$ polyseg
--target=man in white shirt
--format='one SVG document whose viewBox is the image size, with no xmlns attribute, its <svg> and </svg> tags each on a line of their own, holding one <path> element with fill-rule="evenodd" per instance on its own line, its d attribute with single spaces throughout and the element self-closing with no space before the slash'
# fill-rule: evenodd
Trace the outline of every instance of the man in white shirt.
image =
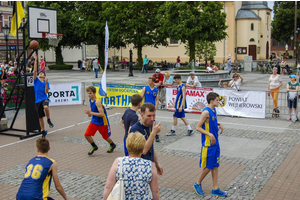
<svg viewBox="0 0 300 200">
<path fill-rule="evenodd" d="M 190 77 L 187 79 L 186 86 L 195 88 L 196 87 L 202 87 L 202 85 L 199 81 L 197 75 L 196 77 L 195 72 L 191 71 L 193 72 L 190 72 Z"/>
</svg>

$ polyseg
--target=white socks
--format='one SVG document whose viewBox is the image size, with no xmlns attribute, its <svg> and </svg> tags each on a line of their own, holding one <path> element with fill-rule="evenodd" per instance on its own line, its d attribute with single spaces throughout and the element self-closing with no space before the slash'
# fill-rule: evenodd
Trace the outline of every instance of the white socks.
<svg viewBox="0 0 300 200">
<path fill-rule="evenodd" d="M 175 131 L 176 130 L 176 126 L 172 126 L 172 129 L 171 130 Z"/>
<path fill-rule="evenodd" d="M 191 126 L 189 125 L 187 125 L 188 130 L 192 130 Z"/>
</svg>

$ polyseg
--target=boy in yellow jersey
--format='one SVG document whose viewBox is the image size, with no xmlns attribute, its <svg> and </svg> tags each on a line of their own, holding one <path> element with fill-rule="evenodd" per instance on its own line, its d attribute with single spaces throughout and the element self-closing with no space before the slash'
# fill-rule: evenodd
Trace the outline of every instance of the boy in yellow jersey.
<svg viewBox="0 0 300 200">
<path fill-rule="evenodd" d="M 92 146 L 91 150 L 88 153 L 88 155 L 92 155 L 98 148 L 93 139 L 92 136 L 94 136 L 97 131 L 102 135 L 103 139 L 107 141 L 110 145 L 109 149 L 108 149 L 107 153 L 112 153 L 116 147 L 116 145 L 112 140 L 110 137 L 111 135 L 110 127 L 109 122 L 107 115 L 106 110 L 99 100 L 96 99 L 96 89 L 94 86 L 90 86 L 86 88 L 86 89 L 89 99 L 91 110 L 85 109 L 84 111 L 90 118 L 92 115 L 92 119 L 84 135 L 87 140 Z"/>
<path fill-rule="evenodd" d="M 223 131 L 223 125 L 217 122 L 217 114 L 215 108 L 219 106 L 219 95 L 211 91 L 207 96 L 208 106 L 204 109 L 202 113 L 199 121 L 197 125 L 196 130 L 201 133 L 202 141 L 202 147 L 200 161 L 200 167 L 203 168 L 202 172 L 197 182 L 193 186 L 196 193 L 200 195 L 204 195 L 201 184 L 203 180 L 210 171 L 212 173 L 212 177 L 213 187 L 211 195 L 216 196 L 227 197 L 228 193 L 220 190 L 218 186 L 218 171 L 220 159 L 220 148 L 219 144 L 218 135 L 219 127 L 221 130 L 220 135 Z"/>
<path fill-rule="evenodd" d="M 45 199 L 53 199 L 49 196 L 48 198 L 50 187 L 52 176 L 55 186 L 56 190 L 60 193 L 62 197 L 66 200 L 68 199 L 60 182 L 57 171 L 57 164 L 54 159 L 48 158 L 48 152 L 50 149 L 49 141 L 44 138 L 40 138 L 36 140 L 36 144 L 38 155 L 29 161 L 26 167 L 26 172 L 16 197 L 17 200 L 22 200 Z"/>
</svg>

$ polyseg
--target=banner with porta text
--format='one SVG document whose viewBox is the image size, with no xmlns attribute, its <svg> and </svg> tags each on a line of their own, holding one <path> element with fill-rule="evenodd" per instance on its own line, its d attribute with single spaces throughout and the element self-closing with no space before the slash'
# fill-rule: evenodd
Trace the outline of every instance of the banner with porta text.
<svg viewBox="0 0 300 200">
<path fill-rule="evenodd" d="M 238 91 L 227 89 L 214 88 L 213 91 L 219 94 L 220 105 L 217 109 L 217 113 L 220 115 L 238 116 L 252 118 L 265 118 L 265 114 L 266 96 L 265 92 L 261 91 Z"/>
<path fill-rule="evenodd" d="M 207 105 L 206 97 L 208 93 L 209 93 L 213 90 L 210 88 L 193 88 L 187 87 L 186 90 L 186 95 L 187 109 L 185 109 L 185 112 L 197 113 L 201 113 L 203 110 Z M 166 102 L 167 110 L 169 110 L 173 111 L 174 109 L 177 92 L 177 87 L 175 86 L 166 86 Z"/>
<path fill-rule="evenodd" d="M 101 84 L 93 82 L 93 85 L 96 89 L 96 96 L 101 102 L 104 106 L 117 107 L 130 107 L 131 105 L 131 96 L 135 94 L 141 94 L 142 90 L 146 85 L 125 84 L 111 83 L 107 83 L 106 85 L 107 95 L 106 97 L 102 96 L 100 96 L 98 92 Z"/>
<path fill-rule="evenodd" d="M 81 104 L 82 102 L 81 82 L 78 83 L 63 83 L 51 84 L 50 82 L 50 88 L 48 92 L 49 104 L 49 106 L 68 105 Z"/>
</svg>

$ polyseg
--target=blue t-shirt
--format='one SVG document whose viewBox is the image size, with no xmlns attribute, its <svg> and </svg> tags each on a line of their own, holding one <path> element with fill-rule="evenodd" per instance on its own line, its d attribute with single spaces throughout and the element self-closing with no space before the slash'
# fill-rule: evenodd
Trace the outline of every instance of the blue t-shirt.
<svg viewBox="0 0 300 200">
<path fill-rule="evenodd" d="M 181 105 L 183 97 L 183 95 L 182 88 L 186 86 L 183 84 L 181 84 L 177 86 L 177 94 L 175 102 L 175 109 L 179 109 Z M 182 109 L 186 109 L 187 108 L 186 101 L 186 99 L 184 103 L 183 101 Z"/>
<path fill-rule="evenodd" d="M 16 196 L 16 200 L 26 200 L 41 199 L 45 199 L 42 197 L 48 197 L 51 184 L 52 174 L 53 173 L 48 173 L 50 168 L 55 161 L 53 159 L 46 157 L 36 156 L 30 160 L 26 166 L 26 170 L 25 175 L 18 192 Z"/>
<path fill-rule="evenodd" d="M 217 115 L 216 110 L 214 107 L 214 112 L 211 108 L 207 107 L 203 109 L 203 113 L 204 111 L 208 111 L 209 113 L 209 120 L 208 124 L 206 121 L 202 126 L 202 128 L 208 132 L 213 134 L 216 140 L 216 142 L 213 146 L 218 145 L 219 145 L 218 136 L 218 128 Z M 202 146 L 212 146 L 211 143 L 211 140 L 209 136 L 204 134 L 201 134 L 202 140 Z"/>
<path fill-rule="evenodd" d="M 45 81 L 43 82 L 40 81 L 38 77 L 34 80 L 34 84 L 35 98 L 35 103 L 37 103 L 41 102 L 46 99 L 48 99 L 48 97 L 45 91 L 46 83 Z M 48 89 L 50 89 L 49 82 L 47 82 Z"/>
<path fill-rule="evenodd" d="M 144 58 L 144 65 L 148 64 L 149 59 L 148 58 Z"/>
<path fill-rule="evenodd" d="M 94 115 L 92 115 L 91 123 L 95 124 L 96 125 L 102 126 L 107 125 L 109 124 L 109 120 L 108 119 L 106 110 L 104 106 L 102 104 L 102 107 L 104 111 L 104 115 L 103 117 L 99 117 Z M 96 105 L 96 101 L 95 99 L 92 103 L 91 100 L 92 99 L 89 99 L 91 110 L 92 112 L 99 113 L 98 109 Z"/>
<path fill-rule="evenodd" d="M 173 81 L 173 77 L 171 76 L 170 76 L 168 81 L 165 76 L 165 78 L 164 78 L 166 83 L 171 83 Z"/>
<path fill-rule="evenodd" d="M 138 116 L 135 111 L 129 108 L 127 108 L 124 113 L 122 117 L 123 122 L 124 120 L 125 131 L 124 140 L 126 140 L 127 139 L 129 127 L 134 125 L 137 121 L 138 123 Z"/>
<path fill-rule="evenodd" d="M 156 99 L 159 89 L 158 91 L 158 87 L 157 89 L 155 86 L 153 90 L 151 90 L 150 86 L 146 86 L 145 89 L 145 93 L 144 95 L 145 99 L 144 103 L 152 103 L 155 107 L 156 103 Z"/>
<path fill-rule="evenodd" d="M 152 126 L 148 127 L 146 127 L 139 121 L 137 122 L 131 127 L 130 132 L 131 133 L 138 131 L 139 132 L 144 135 L 145 139 L 147 140 L 149 137 L 152 131 Z M 150 161 L 154 162 L 154 154 L 153 143 L 151 147 L 149 150 L 145 155 L 143 153 L 141 157 L 142 158 L 148 160 L 152 160 Z"/>
</svg>

